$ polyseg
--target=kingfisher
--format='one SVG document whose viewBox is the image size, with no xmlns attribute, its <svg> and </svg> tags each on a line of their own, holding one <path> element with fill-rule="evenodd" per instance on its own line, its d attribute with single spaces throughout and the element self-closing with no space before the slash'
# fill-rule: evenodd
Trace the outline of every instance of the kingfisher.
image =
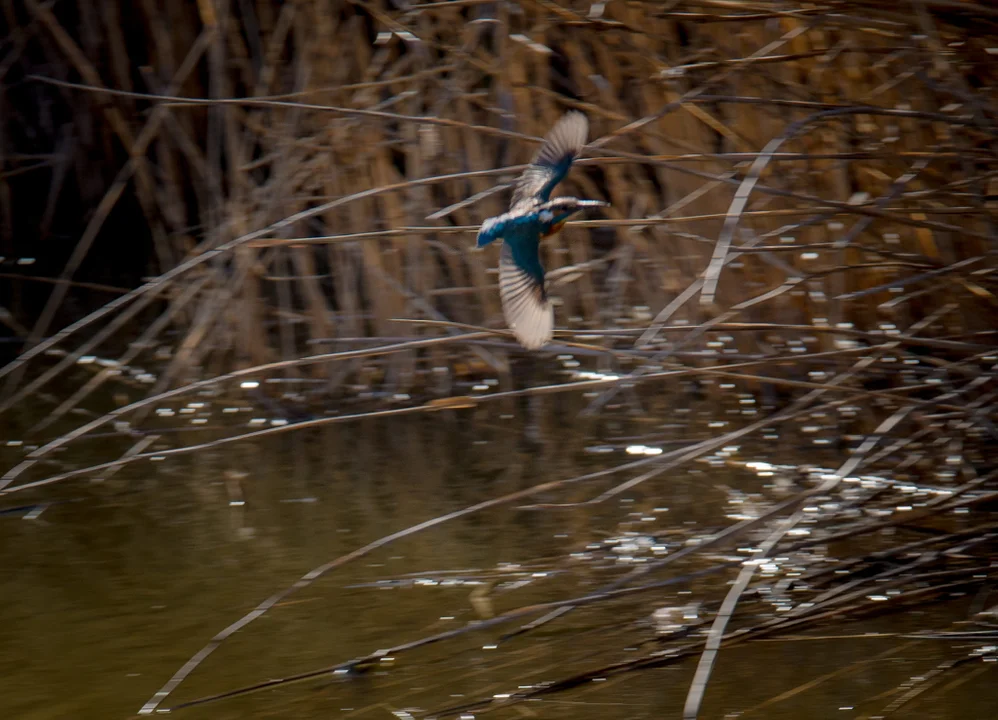
<svg viewBox="0 0 998 720">
<path fill-rule="evenodd" d="M 508 212 L 485 220 L 478 233 L 476 247 L 481 248 L 498 239 L 503 239 L 499 264 L 499 291 L 505 319 L 520 343 L 527 349 L 539 349 L 552 338 L 554 322 L 553 310 L 545 289 L 545 272 L 539 257 L 540 240 L 557 233 L 569 218 L 587 208 L 609 206 L 607 202 L 569 197 L 549 198 L 555 186 L 566 177 L 572 164 L 587 143 L 588 120 L 582 113 L 574 111 L 565 114 L 549 132 L 534 159 L 517 180 Z"/>
</svg>

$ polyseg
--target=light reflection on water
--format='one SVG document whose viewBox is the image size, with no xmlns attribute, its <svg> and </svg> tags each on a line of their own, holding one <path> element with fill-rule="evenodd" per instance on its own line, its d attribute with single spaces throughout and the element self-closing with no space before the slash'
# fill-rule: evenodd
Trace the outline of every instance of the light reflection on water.
<svg viewBox="0 0 998 720">
<path fill-rule="evenodd" d="M 621 413 L 568 430 L 565 424 L 587 402 L 554 399 L 532 420 L 540 425 L 539 446 L 511 407 L 437 414 L 430 419 L 344 425 L 125 468 L 100 483 L 71 481 L 15 502 L 59 501 L 30 519 L 0 515 L 0 554 L 5 620 L 0 626 L 0 718 L 122 718 L 132 714 L 213 635 L 313 568 L 398 529 L 487 499 L 703 439 L 706 430 L 740 421 L 715 419 L 722 412 L 692 408 L 685 423 L 667 408 L 691 402 L 672 398 L 653 409 L 662 423 Z M 524 605 L 586 595 L 629 568 L 687 547 L 692 533 L 716 531 L 737 519 L 755 517 L 800 481 L 800 466 L 817 476 L 835 465 L 836 451 L 808 447 L 809 425 L 792 442 L 785 435 L 726 448 L 602 505 L 527 512 L 508 506 L 461 518 L 394 543 L 324 576 L 230 638 L 181 685 L 165 706 L 273 678 L 314 670 Z M 513 627 L 494 628 L 383 660 L 363 674 L 337 675 L 175 713 L 190 718 L 371 717 L 460 704 L 461 700 L 506 693 L 632 657 L 686 617 L 703 617 L 702 601 L 721 598 L 732 576 L 719 574 L 660 589 L 655 596 L 623 600 L 610 611 L 596 604 L 506 644 L 497 640 Z M 742 711 L 823 674 L 860 663 L 849 674 L 749 715 L 774 718 L 854 717 L 847 708 L 949 658 L 949 645 L 878 636 L 863 638 L 759 642 L 724 650 L 707 693 L 704 718 Z M 695 662 L 613 677 L 524 707 L 545 717 L 678 716 Z M 984 677 L 900 717 L 985 717 L 997 696 Z M 947 624 L 967 608 L 959 599 L 951 607 L 832 626 L 827 636 L 900 632 Z M 772 613 L 787 612 L 796 601 L 786 583 L 823 560 L 819 547 L 807 556 L 769 558 L 758 571 L 774 582 L 765 601 Z M 158 413 L 164 425 L 209 417 L 218 422 L 232 403 L 177 405 L 175 417 Z M 677 576 L 722 560 L 749 561 L 753 545 L 720 550 L 669 571 Z M 534 500 L 564 503 L 588 501 L 616 480 L 579 485 Z M 895 486 L 893 478 L 847 478 L 842 492 Z M 910 482 L 899 487 L 915 503 L 934 496 L 935 489 Z M 835 502 L 805 507 L 807 516 L 844 511 Z M 238 412 L 235 422 L 249 423 L 253 412 Z M 869 597 L 871 602 L 890 602 L 886 593 Z M 732 408 L 746 396 L 731 392 Z M 808 534 L 807 517 L 794 532 Z"/>
</svg>

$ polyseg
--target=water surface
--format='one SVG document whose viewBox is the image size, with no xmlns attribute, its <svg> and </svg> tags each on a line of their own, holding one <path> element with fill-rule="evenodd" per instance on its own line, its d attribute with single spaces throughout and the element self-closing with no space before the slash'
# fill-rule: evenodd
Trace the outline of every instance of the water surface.
<svg viewBox="0 0 998 720">
<path fill-rule="evenodd" d="M 597 420 L 580 418 L 583 400 L 545 399 L 538 404 L 441 412 L 425 417 L 340 425 L 125 467 L 101 481 L 77 479 L 4 498 L 3 508 L 50 501 L 54 503 L 0 516 L 0 554 L 5 620 L 0 626 L 0 716 L 27 719 L 129 717 L 218 632 L 318 566 L 394 531 L 516 490 L 633 460 L 646 448 L 670 449 L 717 431 L 718 407 L 682 395 L 648 402 L 646 415 L 611 410 Z M 430 635 L 515 607 L 586 595 L 651 557 L 680 549 L 690 536 L 723 528 L 785 497 L 800 481 L 792 467 L 837 461 L 837 443 L 812 441 L 832 430 L 797 427 L 752 440 L 681 468 L 597 505 L 530 512 L 509 504 L 459 518 L 393 543 L 323 576 L 229 638 L 162 704 L 163 708 L 275 678 L 311 671 Z M 614 602 L 586 607 L 495 648 L 497 639 L 520 623 L 483 630 L 405 653 L 364 672 L 332 675 L 176 711 L 177 718 L 385 717 L 391 712 L 438 710 L 597 668 L 653 650 L 659 633 L 652 611 L 720 601 L 736 570 L 727 570 Z M 965 620 L 977 600 L 957 591 L 951 601 L 911 612 L 827 624 L 793 635 L 721 650 L 700 717 L 855 718 L 890 704 L 897 686 L 938 666 L 968 643 L 910 640 L 897 635 Z M 672 666 L 633 672 L 494 712 L 502 717 L 679 717 L 695 664 L 695 657 Z M 953 674 L 953 684 L 898 712 L 898 718 L 989 717 L 998 702 L 993 668 Z M 638 472 L 586 482 L 533 498 L 533 502 L 583 502 Z M 727 547 L 669 567 L 654 579 L 688 574 L 739 556 Z M 75 464 L 98 462 L 97 445 L 82 443 L 59 457 Z M 744 466 L 765 459 L 784 468 L 765 474 Z M 6 465 L 24 450 L 6 447 Z M 752 618 L 775 611 L 756 603 Z"/>
</svg>

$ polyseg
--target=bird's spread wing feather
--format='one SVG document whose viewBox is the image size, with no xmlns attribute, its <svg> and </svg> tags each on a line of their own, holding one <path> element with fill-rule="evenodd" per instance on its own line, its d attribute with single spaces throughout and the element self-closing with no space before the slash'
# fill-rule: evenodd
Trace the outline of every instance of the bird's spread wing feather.
<svg viewBox="0 0 998 720">
<path fill-rule="evenodd" d="M 553 189 L 567 174 L 572 163 L 586 145 L 588 133 L 588 121 L 585 115 L 574 111 L 565 114 L 548 133 L 542 146 L 530 166 L 526 169 L 518 180 L 513 194 L 512 207 L 525 200 L 533 201 L 539 198 L 543 203 L 548 200 Z"/>
<path fill-rule="evenodd" d="M 534 257 L 518 258 L 511 243 L 503 243 L 499 268 L 499 288 L 504 313 L 507 323 L 523 346 L 529 349 L 538 349 L 548 342 L 553 334 L 553 310 L 544 290 L 544 275 L 537 254 L 536 246 L 522 250 Z"/>
</svg>

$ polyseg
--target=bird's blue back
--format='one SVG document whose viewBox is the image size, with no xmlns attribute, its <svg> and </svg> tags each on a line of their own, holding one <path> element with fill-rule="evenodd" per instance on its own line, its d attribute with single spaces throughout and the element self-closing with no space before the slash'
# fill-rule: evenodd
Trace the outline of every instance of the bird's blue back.
<svg viewBox="0 0 998 720">
<path fill-rule="evenodd" d="M 482 229 L 477 240 L 477 246 L 482 247 L 500 238 L 511 248 L 517 265 L 539 281 L 543 282 L 544 272 L 538 257 L 538 248 L 542 235 L 549 223 L 541 223 L 537 210 L 526 210 L 519 212 L 510 212 L 492 219 L 490 223 Z"/>
<path fill-rule="evenodd" d="M 548 210 L 550 216 L 542 220 L 542 212 L 547 209 L 539 202 L 530 207 L 524 202 L 512 211 L 487 220 L 483 225 L 477 237 L 476 246 L 483 247 L 502 237 L 507 242 L 525 247 L 538 246 L 541 238 L 546 237 L 555 228 L 577 212 L 578 208 L 570 207 Z"/>
<path fill-rule="evenodd" d="M 518 223 L 504 235 L 504 241 L 512 251 L 514 260 L 519 268 L 527 272 L 543 286 L 544 278 L 544 270 L 539 258 L 539 247 L 541 235 L 541 225 L 534 219 L 530 221 Z"/>
</svg>

